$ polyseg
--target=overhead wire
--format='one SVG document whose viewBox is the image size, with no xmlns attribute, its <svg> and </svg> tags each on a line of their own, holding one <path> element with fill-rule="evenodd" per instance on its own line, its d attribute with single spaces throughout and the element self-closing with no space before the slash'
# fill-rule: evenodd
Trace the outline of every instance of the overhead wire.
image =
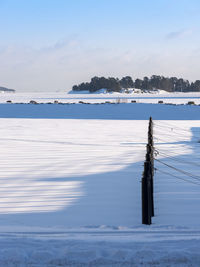
<svg viewBox="0 0 200 267">
<path fill-rule="evenodd" d="M 153 138 L 156 139 L 160 141 L 165 144 L 170 144 L 168 143 L 173 144 L 174 144 L 178 141 L 174 142 L 169 141 L 171 140 L 166 140 L 156 137 Z M 179 142 L 180 142 L 180 141 L 179 140 Z"/>
<path fill-rule="evenodd" d="M 167 131 L 168 134 L 174 134 L 174 135 L 178 134 L 178 135 L 186 137 L 186 134 L 183 132 L 176 132 L 176 129 L 175 132 L 172 128 L 170 131 Z M 166 133 L 166 128 L 162 127 L 158 126 L 160 127 L 157 126 L 155 127 L 154 128 L 154 132 L 158 132 L 157 131 L 161 132 L 165 132 Z M 187 132 L 188 135 L 189 133 L 191 137 L 192 133 L 191 132 Z"/>
<path fill-rule="evenodd" d="M 158 153 L 155 154 L 160 154 L 161 153 L 167 155 L 168 156 L 175 157 L 179 156 L 177 157 L 181 156 L 182 157 L 187 157 L 187 154 L 173 153 L 175 152 L 170 151 L 170 154 L 168 151 L 166 154 L 165 150 L 163 153 L 163 150 L 159 148 L 159 151 L 156 146 L 155 148 L 154 146 L 154 151 Z M 196 159 L 200 160 L 200 159 L 198 156 Z"/>
<path fill-rule="evenodd" d="M 156 125 L 163 127 L 163 125 L 166 129 L 167 127 L 170 128 L 174 128 L 184 131 L 190 131 L 190 129 L 183 128 L 179 126 L 173 124 L 169 124 L 171 123 L 165 121 L 164 124 L 160 123 L 160 120 L 159 122 L 155 121 L 153 122 L 155 126 Z"/>
<path fill-rule="evenodd" d="M 184 139 L 188 139 L 190 140 L 187 136 L 179 135 L 178 135 L 175 133 L 167 133 L 163 131 L 159 131 L 158 130 L 154 131 L 154 136 L 160 136 L 168 138 L 174 138 L 183 140 L 184 137 Z"/>
<path fill-rule="evenodd" d="M 161 144 L 173 144 L 175 145 L 181 141 L 183 142 L 188 141 L 192 142 L 189 140 L 183 140 L 183 138 L 185 139 L 191 137 L 200 141 L 200 135 L 198 136 L 195 134 L 198 132 L 192 133 L 190 129 L 182 128 L 165 122 L 163 125 L 159 123 L 155 122 L 153 122 L 154 130 L 154 135 L 155 133 L 154 139 L 163 143 Z M 186 176 L 187 177 L 181 177 L 177 175 L 173 174 L 173 172 L 169 172 L 156 167 L 155 170 L 180 180 L 197 185 L 200 185 L 200 176 L 199 176 L 187 171 L 185 171 L 174 166 L 171 163 L 169 164 L 160 159 L 154 158 L 155 161 L 174 171 Z M 175 155 L 171 155 L 164 152 L 159 149 L 158 150 L 156 145 L 156 149 L 154 146 L 154 155 L 157 153 L 162 156 L 166 157 L 171 161 L 187 164 L 191 166 L 196 166 L 200 167 L 200 164 L 193 162 L 185 160 L 186 159 L 175 158 L 176 156 L 180 156 L 180 154 L 171 153 Z M 157 137 L 157 135 L 161 135 L 161 138 Z M 171 140 L 172 138 L 176 140 L 172 141 Z"/>
<path fill-rule="evenodd" d="M 181 173 L 194 179 L 200 181 L 200 176 L 195 175 L 186 171 L 181 170 L 164 162 L 160 160 L 156 159 L 155 159 L 156 161 L 174 170 Z"/>
<path fill-rule="evenodd" d="M 159 169 L 157 168 L 155 168 L 155 171 L 158 171 L 162 173 L 170 176 L 171 177 L 178 178 L 176 179 L 182 180 L 186 182 L 191 183 L 196 185 L 200 185 L 200 183 L 197 183 L 193 181 L 189 180 L 183 178 L 170 173 Z"/>
<path fill-rule="evenodd" d="M 168 131 L 166 134 L 166 130 L 163 128 L 159 127 L 158 130 L 156 127 L 154 132 L 156 133 L 157 132 L 162 134 L 163 133 L 166 135 L 170 136 L 174 136 L 177 135 L 181 137 L 181 136 L 186 138 L 192 136 L 192 138 L 194 138 L 200 141 L 200 136 L 197 136 L 191 133 L 192 132 L 186 132 L 191 134 L 189 135 L 191 136 L 186 136 L 185 134 L 181 132 L 182 133 L 172 130 L 173 131 Z"/>
<path fill-rule="evenodd" d="M 157 123 L 159 122 L 154 122 L 154 124 L 153 125 L 158 127 L 162 127 L 171 129 L 175 129 L 180 130 L 186 132 L 190 132 L 190 129 L 183 128 L 176 125 L 172 125 L 171 123 L 171 125 L 166 122 L 163 124 Z"/>
<path fill-rule="evenodd" d="M 200 167 L 200 164 L 194 162 L 183 160 L 185 159 L 179 159 L 172 156 L 166 153 L 162 152 L 159 151 L 158 154 L 161 155 L 168 157 L 167 158 L 167 159 L 178 162 L 182 163 L 186 163 L 187 164 L 196 166 Z"/>
<path fill-rule="evenodd" d="M 191 130 L 189 129 L 185 129 L 178 126 L 170 125 L 169 125 L 166 123 L 162 125 L 163 124 L 159 124 L 154 122 L 154 126 L 155 126 L 161 129 L 166 128 L 171 129 L 171 133 L 172 131 L 178 134 L 180 134 L 180 130 L 182 132 L 192 133 L 191 132 Z M 198 136 L 197 136 L 193 134 L 192 135 L 192 136 L 197 138 L 200 139 L 200 135 Z M 179 132 L 177 132 L 178 130 Z"/>
</svg>

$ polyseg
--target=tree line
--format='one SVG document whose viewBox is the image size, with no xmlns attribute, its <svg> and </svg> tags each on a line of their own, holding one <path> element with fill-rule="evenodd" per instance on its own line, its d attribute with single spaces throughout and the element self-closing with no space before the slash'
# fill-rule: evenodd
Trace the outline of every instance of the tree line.
<svg viewBox="0 0 200 267">
<path fill-rule="evenodd" d="M 93 77 L 90 82 L 84 82 L 78 85 L 74 85 L 72 88 L 73 91 L 86 91 L 95 92 L 103 88 L 107 89 L 108 92 L 119 92 L 124 89 L 133 88 L 141 89 L 142 91 L 148 90 L 153 90 L 157 89 L 164 90 L 170 92 L 200 92 L 200 80 L 196 80 L 195 82 L 190 82 L 187 80 L 181 78 L 171 77 L 166 77 L 157 75 L 153 75 L 149 78 L 145 77 L 142 79 L 135 79 L 135 82 L 130 76 L 126 76 L 121 79 L 116 78 L 112 77 L 104 78 L 106 77 Z"/>
</svg>

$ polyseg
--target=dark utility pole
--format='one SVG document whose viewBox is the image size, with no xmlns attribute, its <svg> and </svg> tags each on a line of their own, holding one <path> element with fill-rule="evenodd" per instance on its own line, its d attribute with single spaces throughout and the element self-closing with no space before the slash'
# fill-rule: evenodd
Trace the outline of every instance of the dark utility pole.
<svg viewBox="0 0 200 267">
<path fill-rule="evenodd" d="M 154 207 L 153 190 L 153 186 L 154 166 L 154 158 L 153 151 L 154 153 L 153 142 L 153 124 L 151 116 L 149 120 L 148 135 L 148 142 L 147 146 L 146 159 L 144 163 L 144 170 L 142 180 L 142 224 L 146 224 L 149 225 L 152 223 L 151 219 L 154 215 Z"/>
</svg>

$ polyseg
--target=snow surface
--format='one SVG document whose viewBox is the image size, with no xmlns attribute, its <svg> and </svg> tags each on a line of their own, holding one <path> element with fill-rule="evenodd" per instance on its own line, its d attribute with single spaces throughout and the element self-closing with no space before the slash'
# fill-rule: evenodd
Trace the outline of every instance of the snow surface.
<svg viewBox="0 0 200 267">
<path fill-rule="evenodd" d="M 139 103 L 158 103 L 158 101 L 162 100 L 166 103 L 181 104 L 185 104 L 189 101 L 193 101 L 197 104 L 200 104 L 200 92 L 188 93 L 170 93 L 161 91 L 158 93 L 129 93 L 131 94 L 123 93 L 99 93 L 93 94 L 95 93 L 89 94 L 85 92 L 81 94 L 74 94 L 65 92 L 49 93 L 8 93 L 0 94 L 0 103 L 5 103 L 9 100 L 20 103 L 20 102 L 24 102 L 28 103 L 30 100 L 34 100 L 40 103 L 54 102 L 55 100 L 64 103 L 77 103 L 81 101 L 92 103 L 99 103 L 103 102 L 108 101 L 115 103 L 126 101 L 124 102 L 131 102 L 131 100 L 135 100 Z"/>
<path fill-rule="evenodd" d="M 151 115 L 155 120 L 199 120 L 199 114 L 200 106 L 194 105 L 160 105 L 156 104 L 136 103 L 122 103 L 120 104 L 65 104 L 61 105 L 57 104 L 37 104 L 39 105 L 31 104 L 0 104 L 0 118 L 17 118 L 58 119 L 77 119 L 96 120 L 94 119 L 103 120 L 148 120 Z"/>
<path fill-rule="evenodd" d="M 155 160 L 155 215 L 152 226 L 141 225 L 141 179 L 147 139 L 148 117 L 152 116 L 154 120 L 154 138 L 157 155 L 156 159 L 182 170 L 189 172 L 198 177 L 199 173 L 200 143 L 200 106 L 177 105 L 169 105 L 124 103 L 116 105 L 109 104 L 99 105 L 52 105 L 0 104 L 0 152 L 0 266 L 200 266 L 200 207 L 199 180 L 179 173 Z M 172 175 L 187 179 L 187 181 L 176 178 Z M 26 99 L 33 99 L 27 93 Z M 48 95 L 46 99 L 54 100 Z M 170 176 L 163 172 L 170 172 Z"/>
<path fill-rule="evenodd" d="M 145 232 L 141 231 L 136 232 L 118 233 L 111 231 L 105 234 L 103 233 L 97 234 L 94 232 L 90 234 L 89 233 L 79 234 L 77 240 L 77 234 L 63 233 L 56 234 L 52 233 L 24 234 L 5 234 L 0 237 L 0 266 L 37 266 L 41 267 L 46 266 L 131 266 L 160 266 L 164 267 L 175 266 L 200 266 L 199 239 L 199 233 L 193 232 L 188 233 L 181 231 L 175 232 L 171 231 L 167 232 L 149 230 Z"/>
</svg>

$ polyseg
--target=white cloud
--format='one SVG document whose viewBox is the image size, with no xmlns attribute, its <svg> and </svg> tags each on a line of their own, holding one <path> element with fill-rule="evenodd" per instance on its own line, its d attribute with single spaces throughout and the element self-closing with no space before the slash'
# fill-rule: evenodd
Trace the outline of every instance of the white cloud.
<svg viewBox="0 0 200 267">
<path fill-rule="evenodd" d="M 174 39 L 178 39 L 183 37 L 187 37 L 193 33 L 195 31 L 192 29 L 181 29 L 181 30 L 169 32 L 166 36 L 166 39 L 170 40 Z"/>
<path fill-rule="evenodd" d="M 166 37 L 168 39 L 174 39 L 179 38 L 183 36 L 184 36 L 185 31 L 183 30 L 179 30 L 181 31 L 176 31 L 168 33 Z"/>
<path fill-rule="evenodd" d="M 125 75 L 131 75 L 134 79 L 138 77 L 148 76 L 156 74 L 181 77 L 192 80 L 199 79 L 199 71 L 200 63 L 196 56 L 198 50 L 189 51 L 191 49 L 185 50 L 184 47 L 163 45 L 162 47 L 156 46 L 154 48 L 144 45 L 140 47 L 133 46 L 133 50 L 125 50 L 115 47 L 109 48 L 93 47 L 75 39 L 58 42 L 48 47 L 37 49 L 29 47 L 10 46 L 5 48 L 0 48 L 0 86 L 5 86 L 9 88 L 13 88 L 20 91 L 33 91 L 31 90 L 41 91 L 71 90 L 72 85 L 88 80 L 95 75 L 100 76 L 108 76 L 121 77 Z"/>
</svg>

